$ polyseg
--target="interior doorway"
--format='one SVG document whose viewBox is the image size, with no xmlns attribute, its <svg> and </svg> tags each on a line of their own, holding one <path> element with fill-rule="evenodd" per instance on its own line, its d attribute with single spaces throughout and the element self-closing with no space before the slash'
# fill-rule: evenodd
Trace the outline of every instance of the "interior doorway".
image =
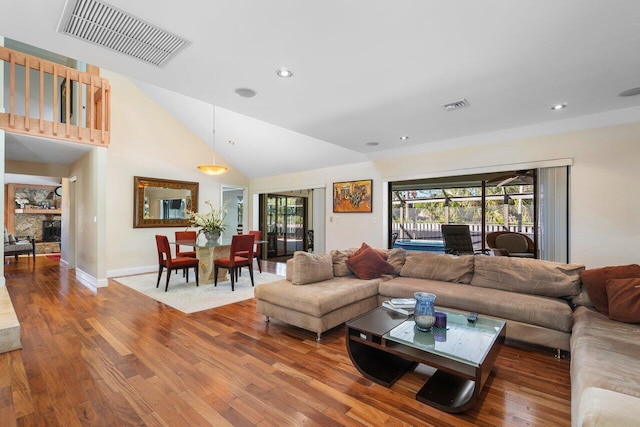
<svg viewBox="0 0 640 427">
<path fill-rule="evenodd" d="M 226 187 L 222 187 L 222 203 L 227 213 L 224 220 L 225 230 L 225 235 L 230 236 L 243 233 L 245 220 L 244 215 L 244 208 L 245 188 Z"/>
</svg>

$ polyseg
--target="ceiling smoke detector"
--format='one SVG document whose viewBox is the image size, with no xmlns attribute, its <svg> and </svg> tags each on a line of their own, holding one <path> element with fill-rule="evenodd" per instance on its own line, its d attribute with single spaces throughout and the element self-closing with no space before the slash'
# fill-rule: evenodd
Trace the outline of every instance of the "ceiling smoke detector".
<svg viewBox="0 0 640 427">
<path fill-rule="evenodd" d="M 447 111 L 457 110 L 463 108 L 467 107 L 470 105 L 468 101 L 464 98 L 459 100 L 448 103 L 443 105 L 443 108 Z"/>
<path fill-rule="evenodd" d="M 144 21 L 139 18 L 102 1 L 94 0 L 73 0 L 67 2 L 58 28 L 59 32 L 130 56 L 147 63 L 161 67 L 176 55 L 180 50 L 190 43 L 189 42 L 165 30 Z"/>
</svg>

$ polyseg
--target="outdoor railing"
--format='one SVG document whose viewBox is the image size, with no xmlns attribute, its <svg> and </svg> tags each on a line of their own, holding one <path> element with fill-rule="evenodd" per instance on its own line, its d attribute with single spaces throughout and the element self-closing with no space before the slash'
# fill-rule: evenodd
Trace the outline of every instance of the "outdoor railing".
<svg viewBox="0 0 640 427">
<path fill-rule="evenodd" d="M 398 232 L 398 239 L 427 239 L 442 238 L 441 223 L 407 223 L 401 224 L 394 221 L 391 226 L 392 232 Z M 521 233 L 527 235 L 532 238 L 534 233 L 534 228 L 530 225 L 521 225 L 513 224 L 505 227 L 499 224 L 485 225 L 485 233 L 496 231 L 508 231 Z M 482 224 L 467 224 L 469 225 L 472 236 L 481 236 L 482 232 Z"/>
<path fill-rule="evenodd" d="M 107 79 L 100 76 L 48 61 L 0 46 L 0 60 L 9 64 L 8 74 L 2 83 L 10 98 L 4 112 L 0 112 L 0 128 L 13 133 L 18 133 L 108 147 L 110 140 L 110 85 Z"/>
</svg>

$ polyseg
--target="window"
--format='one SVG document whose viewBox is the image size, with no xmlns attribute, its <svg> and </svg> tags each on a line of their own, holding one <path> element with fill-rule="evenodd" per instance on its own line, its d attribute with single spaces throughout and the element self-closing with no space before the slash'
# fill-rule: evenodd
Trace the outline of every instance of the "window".
<svg viewBox="0 0 640 427">
<path fill-rule="evenodd" d="M 396 245 L 400 246 L 404 242 L 422 250 L 442 251 L 441 224 L 469 224 L 475 249 L 484 249 L 486 245 L 486 235 L 493 231 L 511 231 L 525 234 L 535 242 L 537 233 L 536 194 L 536 169 L 526 170 L 397 182 L 391 183 L 390 200 L 391 211 L 390 234 L 395 236 L 397 232 Z"/>
</svg>

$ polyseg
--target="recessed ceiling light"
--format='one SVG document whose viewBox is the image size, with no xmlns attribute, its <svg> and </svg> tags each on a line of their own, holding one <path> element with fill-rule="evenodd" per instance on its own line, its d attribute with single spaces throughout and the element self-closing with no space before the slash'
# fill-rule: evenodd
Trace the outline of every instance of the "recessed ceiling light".
<svg viewBox="0 0 640 427">
<path fill-rule="evenodd" d="M 293 72 L 290 70 L 286 68 L 281 68 L 277 70 L 276 69 L 276 74 L 280 77 L 284 78 L 288 78 L 293 76 Z"/>
<path fill-rule="evenodd" d="M 405 135 L 403 136 L 402 137 L 401 135 L 400 140 L 408 140 L 409 138 L 409 136 Z"/>
<path fill-rule="evenodd" d="M 368 142 L 364 145 L 371 146 L 378 146 L 379 144 L 378 142 L 370 141 L 372 142 Z"/>
<path fill-rule="evenodd" d="M 567 104 L 565 103 L 560 103 L 562 104 L 557 104 L 550 108 L 553 110 L 561 110 L 567 107 Z"/>
<path fill-rule="evenodd" d="M 254 90 L 248 88 L 236 88 L 235 93 L 239 96 L 247 98 L 255 97 L 256 93 Z"/>
<path fill-rule="evenodd" d="M 227 142 L 231 145 L 235 145 L 235 142 L 231 140 L 230 140 Z"/>
<path fill-rule="evenodd" d="M 638 95 L 640 94 L 640 87 L 636 87 L 634 88 L 628 89 L 620 93 L 619 96 L 624 97 L 626 97 Z"/>
</svg>

